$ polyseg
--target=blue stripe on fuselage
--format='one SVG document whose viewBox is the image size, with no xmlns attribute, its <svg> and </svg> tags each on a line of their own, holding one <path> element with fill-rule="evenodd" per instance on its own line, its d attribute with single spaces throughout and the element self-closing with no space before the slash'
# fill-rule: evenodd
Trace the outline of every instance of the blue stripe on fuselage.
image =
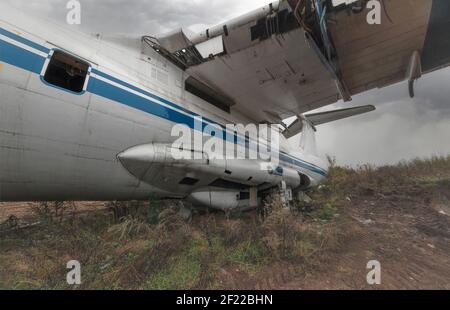
<svg viewBox="0 0 450 310">
<path fill-rule="evenodd" d="M 4 62 L 14 66 L 19 67 L 27 71 L 35 73 L 39 75 L 45 62 L 45 58 L 42 57 L 36 54 L 4 41 L 0 40 L 1 47 L 0 54 L 1 60 Z"/>
<path fill-rule="evenodd" d="M 163 98 L 157 96 L 112 76 L 93 68 L 92 73 L 154 99 L 162 102 L 170 106 L 186 113 L 186 114 L 167 108 L 162 105 L 100 80 L 94 77 L 90 77 L 87 91 L 91 93 L 111 100 L 159 117 L 173 122 L 186 125 L 193 129 L 195 124 L 194 117 L 201 117 L 199 115 Z M 1 60 L 12 65 L 37 74 L 40 74 L 46 59 L 40 56 L 4 41 L 0 39 L 0 56 Z M 280 152 L 280 160 L 293 165 L 307 169 L 323 176 L 327 175 L 326 171 L 314 165 Z M 45 48 L 33 42 L 0 28 L 2 34 L 10 38 L 43 52 L 49 53 L 50 49 Z M 210 120 L 203 118 L 206 121 L 225 129 L 225 126 Z M 208 124 L 203 122 L 202 131 Z M 235 136 L 234 143 L 238 143 L 239 139 Z"/>
<path fill-rule="evenodd" d="M 194 119 L 190 116 L 183 114 L 179 112 L 165 107 L 152 101 L 146 99 L 138 95 L 124 91 L 123 89 L 119 88 L 98 79 L 91 77 L 89 83 L 87 90 L 89 92 L 97 95 L 123 104 L 142 111 L 177 123 L 184 124 L 194 129 Z"/>
<path fill-rule="evenodd" d="M 49 49 L 39 44 L 22 37 L 16 34 L 10 32 L 2 28 L 0 28 L 0 34 L 5 36 L 16 41 L 26 45 L 42 52 L 47 54 L 51 51 Z"/>
<path fill-rule="evenodd" d="M 105 73 L 95 69 L 92 69 L 92 73 L 114 82 L 118 84 L 143 94 L 149 97 L 164 103 L 170 106 L 181 110 L 184 112 L 189 114 L 193 116 L 199 116 L 199 115 L 182 107 L 177 105 L 172 102 L 153 94 L 149 92 L 143 90 L 137 87 L 117 78 Z M 204 119 L 208 121 L 207 119 L 203 118 Z"/>
</svg>

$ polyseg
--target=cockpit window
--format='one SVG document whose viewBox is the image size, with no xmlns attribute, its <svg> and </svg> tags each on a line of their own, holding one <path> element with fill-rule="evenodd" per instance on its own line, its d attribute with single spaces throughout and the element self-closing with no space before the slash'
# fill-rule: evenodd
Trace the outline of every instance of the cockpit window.
<svg viewBox="0 0 450 310">
<path fill-rule="evenodd" d="M 48 83 L 61 88 L 77 93 L 82 93 L 88 73 L 89 68 L 89 64 L 68 54 L 59 51 L 55 51 L 50 61 L 44 76 L 44 80 Z"/>
</svg>

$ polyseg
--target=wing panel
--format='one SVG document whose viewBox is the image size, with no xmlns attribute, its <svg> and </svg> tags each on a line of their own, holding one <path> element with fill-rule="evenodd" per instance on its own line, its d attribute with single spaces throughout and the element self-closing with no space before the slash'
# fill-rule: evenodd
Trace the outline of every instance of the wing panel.
<svg viewBox="0 0 450 310">
<path fill-rule="evenodd" d="M 248 115 L 252 115 L 258 122 L 266 120 L 265 110 L 278 114 L 282 118 L 306 112 L 313 108 L 318 108 L 321 102 L 329 103 L 331 96 L 333 102 L 337 100 L 339 95 L 334 81 L 315 53 L 308 45 L 300 28 L 288 33 L 265 40 L 256 45 L 237 52 L 219 57 L 214 60 L 189 68 L 188 73 L 198 77 L 202 80 L 218 88 L 223 92 L 229 94 L 237 104 L 234 108 Z"/>
<path fill-rule="evenodd" d="M 343 10 L 334 12 L 331 18 L 336 23 L 330 23 L 329 28 L 335 43 L 343 78 L 351 93 L 356 94 L 369 89 L 385 86 L 387 84 L 397 82 L 405 79 L 408 66 L 412 55 L 414 51 L 420 51 L 423 47 L 428 27 L 432 3 L 432 0 L 399 0 L 395 1 L 383 1 L 382 20 L 381 25 L 368 25 L 367 20 L 367 9 L 358 14 Z"/>
</svg>

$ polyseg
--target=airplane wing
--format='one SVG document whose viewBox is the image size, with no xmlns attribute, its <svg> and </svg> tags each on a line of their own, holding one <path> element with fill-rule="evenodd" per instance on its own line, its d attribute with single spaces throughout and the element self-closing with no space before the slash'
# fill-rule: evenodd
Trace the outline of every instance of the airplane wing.
<svg viewBox="0 0 450 310">
<path fill-rule="evenodd" d="M 363 106 L 352 108 L 329 111 L 304 115 L 304 120 L 298 118 L 282 133 L 288 139 L 293 137 L 303 131 L 304 121 L 305 120 L 309 122 L 313 127 L 332 122 L 363 114 L 374 111 L 376 108 L 371 105 Z"/>
<path fill-rule="evenodd" d="M 334 111 L 330 111 L 304 115 L 314 126 L 316 126 L 332 122 L 350 117 L 359 115 L 367 113 L 375 110 L 375 106 L 369 105 L 368 106 L 364 106 L 352 108 L 338 110 Z"/>
<path fill-rule="evenodd" d="M 370 10 L 365 7 L 370 1 L 357 1 L 353 4 L 334 6 L 331 0 L 280 0 L 240 17 L 196 34 L 181 29 L 156 37 L 145 36 L 142 40 L 188 73 L 190 77 L 186 82 L 186 89 L 228 112 L 236 110 L 248 116 L 256 122 L 280 123 L 282 119 L 324 107 L 339 100 L 350 101 L 353 95 L 378 87 L 383 87 L 409 78 L 411 85 L 421 74 L 447 65 L 450 60 L 450 42 L 442 39 L 450 24 L 450 0 L 409 0 L 381 1 L 381 24 L 370 25 L 367 20 Z M 440 47 L 439 56 L 431 51 Z"/>
</svg>

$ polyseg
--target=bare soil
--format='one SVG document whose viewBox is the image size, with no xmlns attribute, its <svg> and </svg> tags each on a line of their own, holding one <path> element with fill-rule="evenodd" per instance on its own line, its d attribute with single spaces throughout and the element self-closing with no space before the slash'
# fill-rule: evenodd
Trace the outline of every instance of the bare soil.
<svg viewBox="0 0 450 310">
<path fill-rule="evenodd" d="M 375 181 L 371 180 L 365 185 L 367 176 L 363 176 L 361 184 L 356 179 L 353 189 L 351 183 L 345 191 L 350 193 L 340 217 L 350 218 L 344 240 L 338 247 L 320 254 L 317 261 L 304 266 L 299 276 L 295 265 L 276 264 L 267 268 L 253 280 L 239 270 L 228 270 L 226 278 L 234 280 L 229 287 L 260 289 L 329 290 L 412 290 L 427 289 L 450 290 L 450 181 L 448 171 L 444 174 L 424 177 L 427 173 L 412 171 L 413 178 L 401 181 L 397 180 L 387 189 L 374 187 Z M 368 262 L 374 260 L 381 263 L 381 285 L 371 285 L 367 284 Z M 388 178 L 381 170 L 373 172 L 383 181 Z M 416 178 L 419 173 L 421 178 Z"/>
<path fill-rule="evenodd" d="M 359 231 L 351 238 L 336 253 L 330 253 L 326 264 L 321 268 L 312 272 L 307 272 L 304 277 L 290 281 L 278 288 L 285 289 L 437 289 L 450 290 L 450 220 L 447 205 L 425 201 L 419 197 L 428 193 L 419 191 L 410 194 L 416 194 L 417 198 L 409 199 L 394 196 L 386 197 L 374 197 L 370 199 L 353 201 L 347 211 L 352 218 L 358 223 Z M 382 283 L 378 286 L 367 285 L 366 276 L 368 272 L 367 263 L 372 260 L 376 260 L 381 263 L 382 277 Z M 450 188 L 441 194 L 450 194 Z"/>
<path fill-rule="evenodd" d="M 339 200 L 339 214 L 335 214 L 336 218 L 342 218 L 346 221 L 331 221 L 323 225 L 333 225 L 337 223 L 345 223 L 343 238 L 337 246 L 328 247 L 318 255 L 314 255 L 314 261 L 304 261 L 297 264 L 277 261 L 256 270 L 253 274 L 235 264 L 220 266 L 216 275 L 222 288 L 229 289 L 368 289 L 435 289 L 450 290 L 450 169 L 439 175 L 432 171 L 427 174 L 421 170 L 423 165 L 419 164 L 414 171 L 403 168 L 407 177 L 400 179 L 389 176 L 399 174 L 391 169 L 368 172 L 363 171 L 355 172 L 337 171 L 328 186 L 336 188 L 325 201 Z M 20 219 L 29 215 L 36 203 L 0 203 L 0 224 L 5 222 L 13 215 Z M 366 277 L 368 272 L 367 263 L 375 259 L 381 263 L 381 285 L 370 286 L 367 282 Z M 77 213 L 83 213 L 107 209 L 106 203 L 91 202 L 75 203 Z M 335 193 L 349 195 L 334 199 Z M 316 225 L 313 223 L 305 222 L 301 225 Z M 226 225 L 231 226 L 232 220 Z"/>
<path fill-rule="evenodd" d="M 335 169 L 328 186 L 334 186 L 339 195 L 346 194 L 344 207 L 339 208 L 342 217 L 350 219 L 344 232 L 344 240 L 336 247 L 328 250 L 315 257 L 318 261 L 304 264 L 299 276 L 297 267 L 285 264 L 276 264 L 267 268 L 256 277 L 256 281 L 249 281 L 249 277 L 238 270 L 229 270 L 228 278 L 235 278 L 233 283 L 237 288 L 323 290 L 362 290 L 385 289 L 390 290 L 427 289 L 450 290 L 450 172 L 448 158 L 446 163 L 440 165 L 436 162 L 416 162 L 412 164 L 395 167 L 384 167 L 379 169 L 365 168 L 355 171 Z M 381 285 L 368 285 L 367 280 L 367 263 L 373 260 L 379 261 L 381 265 Z M 336 194 L 332 194 L 324 200 L 330 200 Z"/>
</svg>

